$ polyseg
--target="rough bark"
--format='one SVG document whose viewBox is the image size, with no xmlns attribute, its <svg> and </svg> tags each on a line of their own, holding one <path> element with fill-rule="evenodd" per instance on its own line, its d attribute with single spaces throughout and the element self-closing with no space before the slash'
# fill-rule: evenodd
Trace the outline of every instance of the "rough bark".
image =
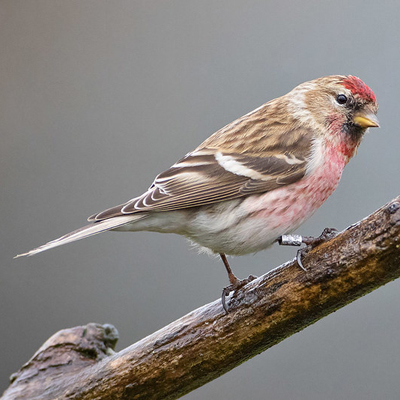
<svg viewBox="0 0 400 400">
<path fill-rule="evenodd" d="M 93 324 L 59 332 L 47 341 L 19 372 L 13 375 L 13 381 L 1 399 L 86 399 L 175 399 L 212 380 L 346 304 L 400 276 L 400 196 L 363 220 L 351 226 L 332 239 L 319 245 L 304 256 L 303 263 L 307 271 L 302 271 L 294 261 L 285 264 L 251 282 L 227 300 L 230 312 L 226 314 L 223 310 L 219 299 L 196 310 L 125 349 L 108 356 L 116 340 L 117 334 L 113 327 Z"/>
</svg>

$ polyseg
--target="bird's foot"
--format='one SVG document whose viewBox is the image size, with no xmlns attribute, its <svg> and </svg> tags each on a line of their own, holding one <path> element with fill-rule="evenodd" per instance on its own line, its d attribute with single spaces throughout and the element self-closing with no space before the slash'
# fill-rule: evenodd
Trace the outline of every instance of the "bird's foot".
<svg viewBox="0 0 400 400">
<path fill-rule="evenodd" d="M 327 241 L 336 236 L 338 232 L 335 228 L 325 228 L 322 233 L 319 237 L 308 237 L 297 235 L 283 235 L 278 239 L 278 243 L 281 245 L 299 246 L 304 243 L 307 246 L 298 250 L 296 256 L 296 260 L 301 269 L 306 270 L 302 263 L 302 259 L 308 252 L 322 243 Z"/>
<path fill-rule="evenodd" d="M 258 277 L 251 275 L 249 275 L 248 278 L 240 280 L 235 277 L 234 278 L 230 277 L 231 284 L 223 289 L 221 298 L 222 306 L 226 313 L 228 313 L 228 307 L 226 303 L 226 298 L 232 291 L 235 292 L 240 289 L 248 283 L 252 281 Z"/>
</svg>

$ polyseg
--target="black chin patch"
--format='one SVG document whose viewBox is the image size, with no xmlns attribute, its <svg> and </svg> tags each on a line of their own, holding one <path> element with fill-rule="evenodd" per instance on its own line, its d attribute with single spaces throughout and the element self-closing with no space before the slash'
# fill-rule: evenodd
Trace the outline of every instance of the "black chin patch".
<svg viewBox="0 0 400 400">
<path fill-rule="evenodd" d="M 350 136 L 352 140 L 356 141 L 360 141 L 366 129 L 361 127 L 357 125 L 352 122 L 348 122 L 343 125 L 343 132 Z"/>
</svg>

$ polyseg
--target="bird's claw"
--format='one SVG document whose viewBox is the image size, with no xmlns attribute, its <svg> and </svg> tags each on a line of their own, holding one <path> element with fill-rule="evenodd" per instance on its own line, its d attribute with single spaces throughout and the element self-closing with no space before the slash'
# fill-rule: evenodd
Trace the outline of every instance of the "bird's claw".
<svg viewBox="0 0 400 400">
<path fill-rule="evenodd" d="M 320 244 L 329 240 L 336 236 L 337 236 L 338 232 L 337 229 L 333 228 L 325 228 L 321 234 L 321 235 L 315 238 L 316 237 L 302 237 L 302 242 L 312 249 L 319 245 Z"/>
<path fill-rule="evenodd" d="M 304 243 L 307 246 L 298 250 L 296 256 L 296 260 L 300 268 L 304 271 L 307 271 L 302 262 L 302 257 L 308 253 L 308 252 L 322 243 L 326 241 L 331 239 L 337 235 L 338 231 L 334 228 L 325 228 L 322 233 L 319 237 L 308 237 L 297 235 L 283 235 L 277 239 L 280 245 L 284 245 L 299 246 Z"/>
<path fill-rule="evenodd" d="M 306 253 L 308 252 L 307 247 L 305 248 L 299 249 L 296 254 L 296 260 L 300 268 L 305 272 L 307 272 L 306 268 L 303 265 L 302 260 L 302 256 Z"/>
<path fill-rule="evenodd" d="M 249 275 L 248 278 L 242 279 L 243 280 L 236 279 L 238 280 L 234 283 L 226 287 L 222 290 L 221 302 L 224 310 L 227 314 L 229 312 L 228 307 L 226 303 L 226 298 L 232 291 L 235 292 L 240 289 L 248 283 L 252 281 L 257 278 L 257 277 L 253 275 Z"/>
</svg>

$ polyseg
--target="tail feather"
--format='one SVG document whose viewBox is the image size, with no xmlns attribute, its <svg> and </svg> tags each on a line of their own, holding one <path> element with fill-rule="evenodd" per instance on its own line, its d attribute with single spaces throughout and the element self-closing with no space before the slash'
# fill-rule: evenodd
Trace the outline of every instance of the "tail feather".
<svg viewBox="0 0 400 400">
<path fill-rule="evenodd" d="M 116 217 L 109 219 L 97 222 L 90 224 L 69 233 L 59 238 L 49 242 L 43 245 L 25 253 L 17 255 L 13 258 L 16 258 L 26 256 L 31 256 L 49 249 L 69 243 L 75 241 L 88 237 L 110 230 L 114 229 L 143 218 L 143 216 L 135 214 L 137 215 L 129 215 Z"/>
</svg>

